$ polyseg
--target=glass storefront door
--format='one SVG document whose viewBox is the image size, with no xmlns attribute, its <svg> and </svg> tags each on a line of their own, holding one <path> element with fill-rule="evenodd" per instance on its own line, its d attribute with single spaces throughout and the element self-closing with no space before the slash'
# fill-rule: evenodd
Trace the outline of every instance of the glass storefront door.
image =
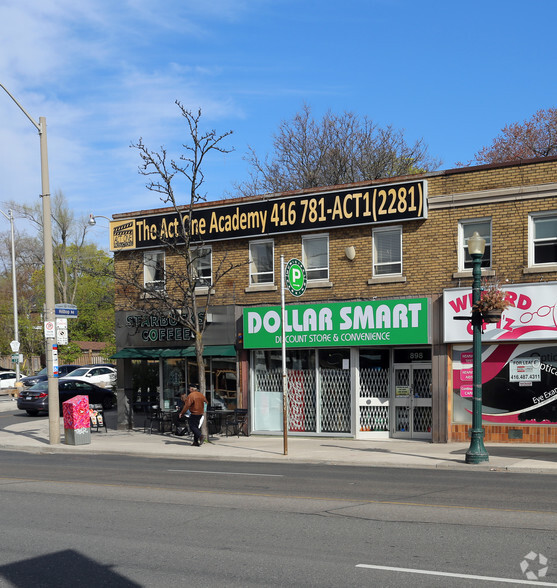
<svg viewBox="0 0 557 588">
<path fill-rule="evenodd" d="M 432 422 L 432 378 L 431 363 L 413 363 L 411 364 L 394 364 L 393 432 L 393 437 L 404 438 L 431 438 Z"/>
</svg>

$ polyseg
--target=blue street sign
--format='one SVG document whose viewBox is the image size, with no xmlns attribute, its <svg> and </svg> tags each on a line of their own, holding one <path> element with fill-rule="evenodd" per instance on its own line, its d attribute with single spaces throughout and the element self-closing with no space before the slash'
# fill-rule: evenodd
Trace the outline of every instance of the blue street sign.
<svg viewBox="0 0 557 588">
<path fill-rule="evenodd" d="M 65 303 L 55 304 L 55 315 L 58 316 L 72 318 L 78 318 L 78 311 L 77 306 Z"/>
</svg>

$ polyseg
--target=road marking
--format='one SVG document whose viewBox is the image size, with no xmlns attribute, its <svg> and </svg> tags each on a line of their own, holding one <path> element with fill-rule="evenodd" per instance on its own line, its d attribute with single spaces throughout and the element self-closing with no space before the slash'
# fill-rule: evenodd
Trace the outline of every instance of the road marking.
<svg viewBox="0 0 557 588">
<path fill-rule="evenodd" d="M 443 572 L 437 571 L 395 567 L 364 564 L 357 564 L 356 567 L 363 568 L 399 572 L 437 576 L 479 580 L 493 582 L 506 583 L 536 586 L 546 586 L 557 587 L 556 583 L 506 578 L 484 576 Z"/>
<path fill-rule="evenodd" d="M 283 475 L 271 474 L 251 473 L 233 472 L 215 471 L 193 470 L 184 470 L 170 469 L 167 471 L 172 472 L 197 473 L 211 474 L 226 475 L 239 475 L 248 476 L 271 477 L 284 477 Z"/>
</svg>

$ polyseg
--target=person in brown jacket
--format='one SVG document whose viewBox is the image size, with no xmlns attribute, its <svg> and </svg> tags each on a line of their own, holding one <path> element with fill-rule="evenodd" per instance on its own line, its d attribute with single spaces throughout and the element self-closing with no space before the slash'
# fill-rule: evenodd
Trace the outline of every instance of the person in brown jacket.
<svg viewBox="0 0 557 588">
<path fill-rule="evenodd" d="M 205 396 L 199 392 L 198 386 L 195 384 L 190 384 L 189 391 L 179 415 L 180 418 L 189 411 L 189 426 L 194 436 L 193 446 L 201 446 L 204 439 L 201 431 L 201 427 L 203 422 L 205 407 L 207 400 Z"/>
</svg>

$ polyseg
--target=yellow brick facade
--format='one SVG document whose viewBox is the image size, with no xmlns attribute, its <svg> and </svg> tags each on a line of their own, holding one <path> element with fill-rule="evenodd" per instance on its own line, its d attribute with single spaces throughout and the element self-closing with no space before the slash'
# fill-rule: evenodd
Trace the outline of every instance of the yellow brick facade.
<svg viewBox="0 0 557 588">
<path fill-rule="evenodd" d="M 403 264 L 402 279 L 380 281 L 372 279 L 372 225 L 317 231 L 329 235 L 329 284 L 308 288 L 302 302 L 360 300 L 425 297 L 437 300 L 445 288 L 471 287 L 472 277 L 458 270 L 458 224 L 462 219 L 491 218 L 492 234 L 492 272 L 498 280 L 513 284 L 557 281 L 557 267 L 544 272 L 528 269 L 528 218 L 531 213 L 557 210 L 557 157 L 496 166 L 481 166 L 413 176 L 427 180 L 429 209 L 427 219 L 391 223 L 402 226 Z M 243 307 L 280 304 L 279 276 L 280 259 L 302 258 L 302 238 L 305 233 L 290 233 L 267 237 L 274 240 L 275 288 L 267 291 L 250 291 L 248 258 L 249 238 L 212 242 L 213 269 L 224 260 L 238 267 L 224 277 L 214 288 L 211 304 Z M 446 380 L 444 389 L 436 390 L 442 398 L 435 409 L 446 414 L 439 422 L 447 422 L 447 430 L 436 438 L 450 440 L 467 440 L 469 426 L 451 423 L 451 383 Z M 557 442 L 557 426 L 529 427 L 524 426 L 522 442 Z M 508 441 L 507 428 L 486 426 L 486 441 Z M 117 311 L 131 308 L 128 301 L 129 287 L 118 285 L 116 299 Z M 126 273 L 131 253 L 116 253 L 115 270 L 118 276 Z M 439 341 L 433 341 L 445 355 L 445 362 L 449 363 L 450 348 Z M 347 259 L 344 249 L 352 245 L 357 253 L 353 261 Z M 168 268 L 179 262 L 180 257 L 168 255 L 166 261 Z M 299 299 L 287 295 L 287 303 L 300 303 Z M 408 178 L 397 178 L 389 181 L 400 181 Z M 127 215 L 115 215 L 116 220 Z"/>
</svg>

